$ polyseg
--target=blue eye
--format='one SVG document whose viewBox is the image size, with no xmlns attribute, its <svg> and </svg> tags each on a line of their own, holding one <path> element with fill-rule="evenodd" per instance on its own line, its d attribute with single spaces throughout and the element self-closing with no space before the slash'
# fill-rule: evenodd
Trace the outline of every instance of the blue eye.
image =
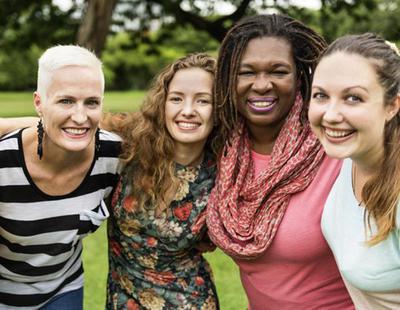
<svg viewBox="0 0 400 310">
<path fill-rule="evenodd" d="M 211 103 L 211 100 L 207 99 L 199 99 L 198 102 L 202 105 L 207 105 Z"/>
<path fill-rule="evenodd" d="M 92 106 L 96 106 L 100 105 L 100 101 L 96 99 L 91 99 L 86 101 L 86 105 Z"/>
<path fill-rule="evenodd" d="M 362 98 L 357 95 L 349 95 L 345 98 L 346 100 L 347 101 L 353 103 L 358 103 L 363 101 Z"/>
<path fill-rule="evenodd" d="M 62 104 L 68 104 L 66 105 L 71 104 L 74 102 L 70 99 L 65 98 L 61 99 L 58 101 L 58 102 Z"/>
<path fill-rule="evenodd" d="M 325 94 L 321 92 L 316 92 L 312 94 L 312 99 L 315 99 L 316 101 L 320 101 L 326 98 L 327 98 L 329 97 Z"/>
<path fill-rule="evenodd" d="M 171 97 L 167 100 L 173 103 L 179 103 L 183 100 L 179 97 Z"/>
</svg>

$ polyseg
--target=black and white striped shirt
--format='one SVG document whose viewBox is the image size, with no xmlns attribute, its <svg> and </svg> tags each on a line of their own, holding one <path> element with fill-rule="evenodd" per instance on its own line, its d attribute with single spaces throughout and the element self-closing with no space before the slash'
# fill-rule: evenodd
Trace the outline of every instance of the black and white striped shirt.
<svg viewBox="0 0 400 310">
<path fill-rule="evenodd" d="M 83 272 L 81 259 L 82 239 L 85 235 L 96 230 L 109 214 L 103 199 L 109 195 L 118 178 L 118 157 L 120 150 L 120 140 L 118 136 L 105 131 L 100 132 L 100 147 L 98 159 L 94 161 L 88 173 L 79 187 L 69 194 L 60 196 L 51 196 L 44 193 L 34 184 L 27 170 L 23 155 L 21 134 L 23 130 L 18 130 L 0 139 L 0 309 L 37 309 L 57 294 L 80 288 L 83 284 Z"/>
</svg>

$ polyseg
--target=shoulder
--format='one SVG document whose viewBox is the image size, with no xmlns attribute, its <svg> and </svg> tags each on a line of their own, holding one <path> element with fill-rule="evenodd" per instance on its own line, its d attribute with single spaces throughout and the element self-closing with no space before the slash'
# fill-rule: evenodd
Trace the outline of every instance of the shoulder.
<svg viewBox="0 0 400 310">
<path fill-rule="evenodd" d="M 0 143 L 3 143 L 1 142 L 6 141 L 10 139 L 18 139 L 18 138 L 20 135 L 23 129 L 18 129 L 16 130 L 15 130 L 4 135 L 0 137 Z"/>
<path fill-rule="evenodd" d="M 99 157 L 115 157 L 113 158 L 119 157 L 119 156 L 121 152 L 121 147 L 122 139 L 116 134 L 108 131 L 102 130 L 100 130 L 99 138 L 100 148 L 99 153 Z"/>
<path fill-rule="evenodd" d="M 122 138 L 118 135 L 115 133 L 102 129 L 100 129 L 100 141 L 107 141 L 122 142 Z"/>
<path fill-rule="evenodd" d="M 20 169 L 22 164 L 21 159 L 23 155 L 20 146 L 20 142 L 21 128 L 4 136 L 0 140 L 0 169 L 2 169 L 2 173 L 0 174 L 0 178 L 4 180 L 10 181 L 11 174 L 15 173 L 20 174 L 20 172 L 17 172 L 14 168 Z M 9 168 L 13 168 L 10 171 Z"/>
<path fill-rule="evenodd" d="M 333 174 L 337 176 L 339 173 L 341 169 L 343 164 L 343 160 L 341 160 L 334 158 L 330 157 L 325 154 L 318 172 L 320 174 L 328 174 L 332 175 Z"/>
<path fill-rule="evenodd" d="M 329 157 L 325 155 L 319 167 L 316 175 L 312 182 L 309 186 L 310 189 L 313 188 L 316 190 L 320 190 L 322 189 L 326 190 L 330 190 L 333 184 L 338 176 L 343 163 L 343 161 Z"/>
<path fill-rule="evenodd" d="M 5 153 L 3 152 L 15 151 L 19 151 L 20 149 L 20 145 L 19 143 L 22 130 L 23 129 L 19 129 L 5 135 L 0 138 L 0 152 Z"/>
</svg>

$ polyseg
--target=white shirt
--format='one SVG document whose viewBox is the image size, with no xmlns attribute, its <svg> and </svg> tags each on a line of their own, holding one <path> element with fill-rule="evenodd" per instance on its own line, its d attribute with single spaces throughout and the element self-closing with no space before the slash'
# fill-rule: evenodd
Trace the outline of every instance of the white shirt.
<svg viewBox="0 0 400 310">
<path fill-rule="evenodd" d="M 352 163 L 351 159 L 345 159 L 341 171 L 329 195 L 323 212 L 321 224 L 323 233 L 334 254 L 339 269 L 344 279 L 354 303 L 358 309 L 400 309 L 400 211 L 396 215 L 396 227 L 385 240 L 373 246 L 368 246 L 366 242 L 370 239 L 371 233 L 365 226 L 364 215 L 365 208 L 359 204 L 353 193 L 352 182 Z M 376 224 L 371 217 L 371 223 L 372 235 L 376 233 Z"/>
</svg>

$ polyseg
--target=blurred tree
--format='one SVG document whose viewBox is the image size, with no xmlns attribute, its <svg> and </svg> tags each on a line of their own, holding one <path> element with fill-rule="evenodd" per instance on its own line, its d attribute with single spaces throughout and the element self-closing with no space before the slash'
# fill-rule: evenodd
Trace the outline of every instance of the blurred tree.
<svg viewBox="0 0 400 310">
<path fill-rule="evenodd" d="M 116 88 L 140 88 L 145 86 L 152 75 L 169 60 L 189 52 L 200 51 L 215 51 L 219 43 L 230 26 L 244 15 L 266 12 L 281 12 L 303 21 L 325 37 L 329 42 L 343 34 L 370 31 L 377 32 L 389 40 L 400 42 L 400 0 L 321 0 L 320 10 L 296 6 L 292 0 L 130 0 L 65 0 L 70 4 L 67 9 L 61 8 L 51 0 L 0 0 L 0 85 L 0 89 L 30 89 L 35 82 L 36 58 L 48 46 L 56 44 L 80 43 L 96 51 L 99 56 L 104 51 L 105 70 L 110 82 L 106 85 Z M 231 7 L 230 14 L 222 15 L 216 9 L 222 3 Z"/>
<path fill-rule="evenodd" d="M 314 27 L 329 41 L 345 33 L 352 32 L 377 31 L 389 39 L 396 40 L 399 35 L 400 19 L 399 21 L 400 0 L 320 0 L 321 6 L 320 11 L 297 6 L 290 0 L 135 0 L 69 0 L 72 6 L 67 10 L 62 10 L 50 0 L 0 0 L 0 17 L 3 22 L 0 26 L 0 48 L 11 47 L 28 48 L 33 41 L 39 46 L 47 46 L 54 43 L 77 42 L 90 48 L 100 55 L 105 45 L 106 39 L 109 33 L 125 31 L 131 34 L 133 41 L 140 42 L 149 39 L 150 32 L 157 28 L 165 29 L 164 34 L 168 36 L 168 32 L 183 26 L 190 26 L 194 29 L 204 31 L 217 41 L 221 41 L 227 30 L 231 25 L 245 15 L 268 10 L 288 14 Z M 231 7 L 231 13 L 226 15 L 217 14 L 217 7 L 222 3 Z"/>
<path fill-rule="evenodd" d="M 0 0 L 0 18 L 2 21 L 0 24 L 0 50 L 29 49 L 34 44 L 41 47 L 45 47 L 57 43 L 71 43 L 76 35 L 80 22 L 74 15 L 79 8 L 75 1 L 71 1 L 71 8 L 68 10 L 62 10 L 50 0 L 39 0 L 35 1 L 27 0 Z"/>
<path fill-rule="evenodd" d="M 77 39 L 77 43 L 90 49 L 95 51 L 99 56 L 104 47 L 109 30 L 112 19 L 113 12 L 118 1 L 119 0 L 88 0 L 87 5 L 84 12 L 82 22 L 78 32 Z"/>
<path fill-rule="evenodd" d="M 93 49 L 97 54 L 101 54 L 109 28 L 114 25 L 118 28 L 129 30 L 134 34 L 146 34 L 155 24 L 159 27 L 175 25 L 192 25 L 195 29 L 204 31 L 217 40 L 221 41 L 230 25 L 245 15 L 251 0 L 238 0 L 224 1 L 231 4 L 235 9 L 233 13 L 222 16 L 215 15 L 215 8 L 218 1 L 216 0 L 203 1 L 187 0 L 120 0 L 86 0 L 85 14 L 83 16 L 77 39 L 78 42 Z M 110 19 L 113 15 L 114 19 Z"/>
</svg>

